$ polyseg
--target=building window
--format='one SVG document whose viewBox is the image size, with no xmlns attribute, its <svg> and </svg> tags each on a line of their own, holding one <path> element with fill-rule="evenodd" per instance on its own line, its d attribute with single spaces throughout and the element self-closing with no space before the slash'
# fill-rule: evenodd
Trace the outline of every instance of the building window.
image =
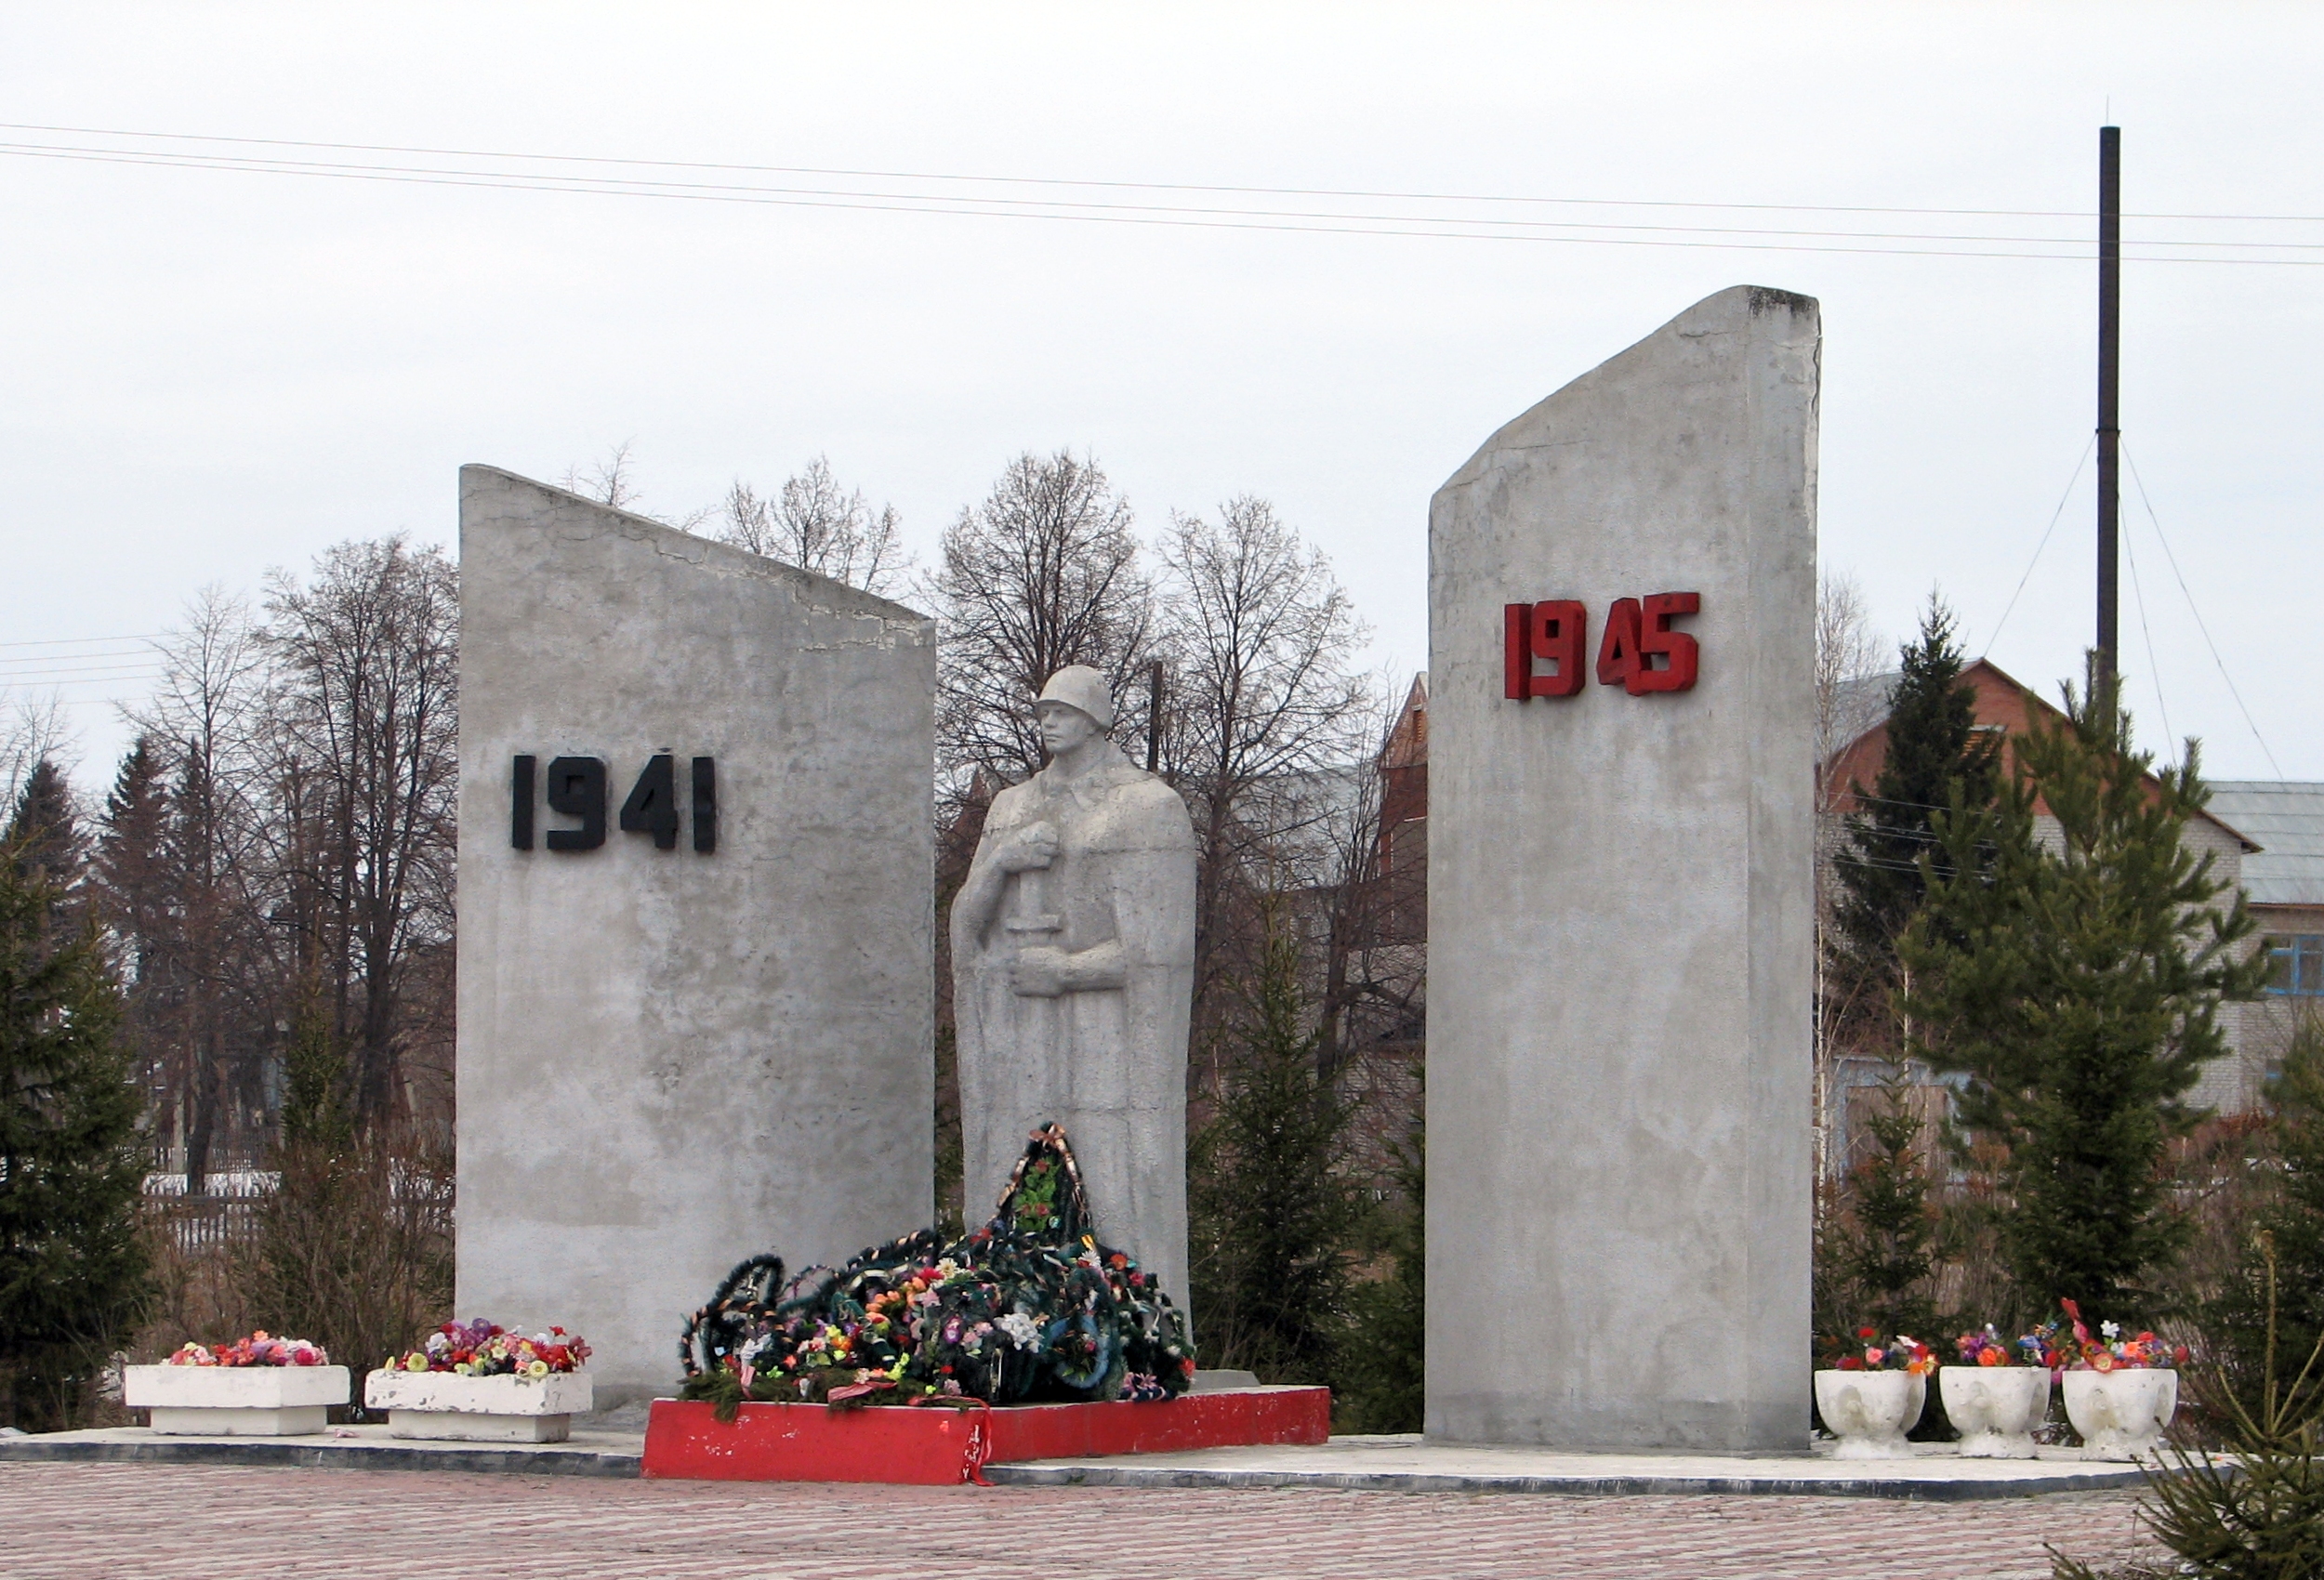
<svg viewBox="0 0 2324 1580">
<path fill-rule="evenodd" d="M 2266 992 L 2282 995 L 2324 996 L 2324 935 L 2268 935 L 2265 940 L 2272 966 Z"/>
</svg>

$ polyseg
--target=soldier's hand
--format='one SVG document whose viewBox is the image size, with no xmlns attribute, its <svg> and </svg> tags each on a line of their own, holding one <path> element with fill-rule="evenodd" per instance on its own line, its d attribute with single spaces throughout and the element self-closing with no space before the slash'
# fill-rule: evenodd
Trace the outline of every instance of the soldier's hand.
<svg viewBox="0 0 2324 1580">
<path fill-rule="evenodd" d="M 1059 843 L 1056 829 L 1047 822 L 1037 822 L 1019 829 L 1000 846 L 996 858 L 1003 872 L 1019 872 L 1048 867 L 1057 855 Z"/>
<path fill-rule="evenodd" d="M 1010 969 L 1010 983 L 1013 993 L 1023 996 L 1055 997 L 1065 992 L 1063 980 L 1067 959 L 1066 952 L 1054 947 L 1038 946 L 1020 949 Z"/>
</svg>

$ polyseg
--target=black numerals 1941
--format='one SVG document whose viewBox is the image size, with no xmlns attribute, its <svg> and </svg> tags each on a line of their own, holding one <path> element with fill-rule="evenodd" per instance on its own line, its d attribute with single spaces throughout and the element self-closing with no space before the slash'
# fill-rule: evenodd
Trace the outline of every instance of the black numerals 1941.
<svg viewBox="0 0 2324 1580">
<path fill-rule="evenodd" d="M 515 756 L 511 777 L 511 846 L 525 850 L 534 849 L 535 800 L 545 799 L 549 811 L 576 821 L 575 825 L 547 829 L 544 841 L 550 851 L 584 851 L 601 848 L 606 841 L 609 779 L 606 761 L 593 757 L 559 757 L 548 761 L 544 780 L 535 756 Z M 616 824 L 622 832 L 650 835 L 657 849 L 675 849 L 681 825 L 675 756 L 660 753 L 650 757 L 619 809 Z M 693 849 L 705 854 L 715 851 L 717 837 L 716 765 L 710 756 L 691 758 L 690 806 Z"/>
</svg>

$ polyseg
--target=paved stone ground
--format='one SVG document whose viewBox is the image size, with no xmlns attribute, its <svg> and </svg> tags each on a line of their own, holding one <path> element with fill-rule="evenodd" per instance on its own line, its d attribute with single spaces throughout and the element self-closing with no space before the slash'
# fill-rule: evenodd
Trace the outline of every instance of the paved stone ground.
<svg viewBox="0 0 2324 1580">
<path fill-rule="evenodd" d="M 447 1473 L 147 1465 L 0 1464 L 0 1572 L 13 1580 L 241 1580 L 324 1575 L 335 1580 L 580 1580 L 714 1576 L 720 1580 L 860 1580 L 893 1574 L 1000 1580 L 1361 1577 L 1370 1580 L 1482 1580 L 1662 1576 L 1673 1580 L 2010 1580 L 2048 1576 L 2044 1540 L 2086 1558 L 2133 1552 L 2131 1494 L 2104 1493 L 1949 1504 L 1776 1495 L 1588 1497 L 1512 1494 L 1045 1488 L 935 1489 L 614 1481 Z"/>
</svg>

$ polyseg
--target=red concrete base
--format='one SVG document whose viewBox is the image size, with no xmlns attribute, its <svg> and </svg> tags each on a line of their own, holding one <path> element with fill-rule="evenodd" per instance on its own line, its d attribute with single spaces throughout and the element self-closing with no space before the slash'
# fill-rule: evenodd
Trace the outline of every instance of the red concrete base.
<svg viewBox="0 0 2324 1580">
<path fill-rule="evenodd" d="M 733 1423 L 720 1423 L 709 1403 L 658 1400 L 652 1404 L 640 1470 L 648 1478 L 868 1482 L 947 1485 L 971 1481 L 984 1463 L 1143 1454 L 1208 1447 L 1324 1443 L 1329 1432 L 1329 1389 L 1319 1388 L 1255 1388 L 1182 1396 L 1168 1402 L 1021 1405 L 977 1411 L 883 1405 L 838 1412 L 818 1404 L 747 1403 Z"/>
</svg>

